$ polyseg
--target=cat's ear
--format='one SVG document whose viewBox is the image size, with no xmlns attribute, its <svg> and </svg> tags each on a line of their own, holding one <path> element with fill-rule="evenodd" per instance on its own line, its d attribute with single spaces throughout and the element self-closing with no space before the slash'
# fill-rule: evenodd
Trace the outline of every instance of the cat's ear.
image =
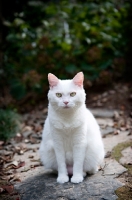
<svg viewBox="0 0 132 200">
<path fill-rule="evenodd" d="M 83 72 L 80 72 L 76 74 L 76 75 L 73 79 L 74 84 L 81 87 L 83 86 L 84 77 Z"/>
<path fill-rule="evenodd" d="M 48 75 L 48 79 L 50 87 L 52 87 L 57 86 L 57 85 L 59 81 L 59 79 L 54 75 L 50 73 Z"/>
</svg>

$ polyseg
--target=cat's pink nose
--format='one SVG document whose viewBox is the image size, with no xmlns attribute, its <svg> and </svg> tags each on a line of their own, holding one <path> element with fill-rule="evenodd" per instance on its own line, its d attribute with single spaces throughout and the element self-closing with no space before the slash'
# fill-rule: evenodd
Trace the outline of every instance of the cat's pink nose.
<svg viewBox="0 0 132 200">
<path fill-rule="evenodd" d="M 69 102 L 66 101 L 63 102 L 66 106 Z"/>
</svg>

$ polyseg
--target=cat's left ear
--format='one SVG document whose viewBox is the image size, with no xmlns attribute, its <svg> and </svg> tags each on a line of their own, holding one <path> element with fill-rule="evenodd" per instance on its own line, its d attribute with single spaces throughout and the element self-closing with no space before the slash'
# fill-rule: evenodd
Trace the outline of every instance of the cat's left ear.
<svg viewBox="0 0 132 200">
<path fill-rule="evenodd" d="M 74 84 L 81 87 L 83 86 L 84 77 L 83 72 L 80 72 L 76 74 L 76 75 L 73 79 Z"/>
<path fill-rule="evenodd" d="M 57 86 L 58 82 L 59 84 L 59 79 L 54 75 L 50 73 L 49 72 L 48 77 L 49 84 L 51 88 L 55 86 Z"/>
</svg>

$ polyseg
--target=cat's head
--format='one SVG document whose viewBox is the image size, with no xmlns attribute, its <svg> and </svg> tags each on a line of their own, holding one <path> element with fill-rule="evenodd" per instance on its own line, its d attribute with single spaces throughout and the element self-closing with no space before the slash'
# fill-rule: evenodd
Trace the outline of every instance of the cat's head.
<svg viewBox="0 0 132 200">
<path fill-rule="evenodd" d="M 58 109 L 67 109 L 80 107 L 81 105 L 85 103 L 85 92 L 83 88 L 83 84 L 84 76 L 82 72 L 80 72 L 71 80 L 61 80 L 56 77 L 56 76 L 50 73 L 49 75 L 48 73 L 48 79 L 50 87 L 50 89 L 48 95 L 49 102 Z"/>
</svg>

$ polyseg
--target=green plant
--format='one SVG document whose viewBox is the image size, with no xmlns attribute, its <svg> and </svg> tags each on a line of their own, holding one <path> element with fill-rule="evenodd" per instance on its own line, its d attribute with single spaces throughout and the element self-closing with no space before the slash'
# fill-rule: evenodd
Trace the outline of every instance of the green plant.
<svg viewBox="0 0 132 200">
<path fill-rule="evenodd" d="M 12 96 L 19 101 L 30 92 L 35 92 L 42 93 L 47 87 L 47 73 L 54 73 L 62 78 L 72 77 L 77 71 L 83 71 L 87 79 L 94 81 L 98 79 L 102 73 L 102 71 L 107 71 L 114 74 L 114 76 L 122 74 L 125 66 L 124 55 L 124 49 L 126 42 L 126 38 L 123 38 L 123 29 L 122 20 L 126 16 L 128 4 L 117 5 L 113 0 L 101 1 L 87 1 L 84 3 L 78 2 L 80 1 L 70 3 L 64 0 L 56 4 L 51 3 L 46 4 L 41 1 L 37 2 L 30 0 L 28 6 L 20 13 L 15 13 L 14 20 L 10 22 L 5 21 L 5 25 L 9 28 L 9 32 L 6 38 L 7 45 L 8 45 L 5 51 L 4 60 L 3 76 L 7 81 L 7 85 L 9 85 Z"/>
<path fill-rule="evenodd" d="M 0 109 L 0 140 L 2 140 L 6 141 L 16 134 L 19 129 L 19 120 L 18 120 L 19 118 L 17 113 L 13 111 L 9 110 L 6 110 Z"/>
</svg>

